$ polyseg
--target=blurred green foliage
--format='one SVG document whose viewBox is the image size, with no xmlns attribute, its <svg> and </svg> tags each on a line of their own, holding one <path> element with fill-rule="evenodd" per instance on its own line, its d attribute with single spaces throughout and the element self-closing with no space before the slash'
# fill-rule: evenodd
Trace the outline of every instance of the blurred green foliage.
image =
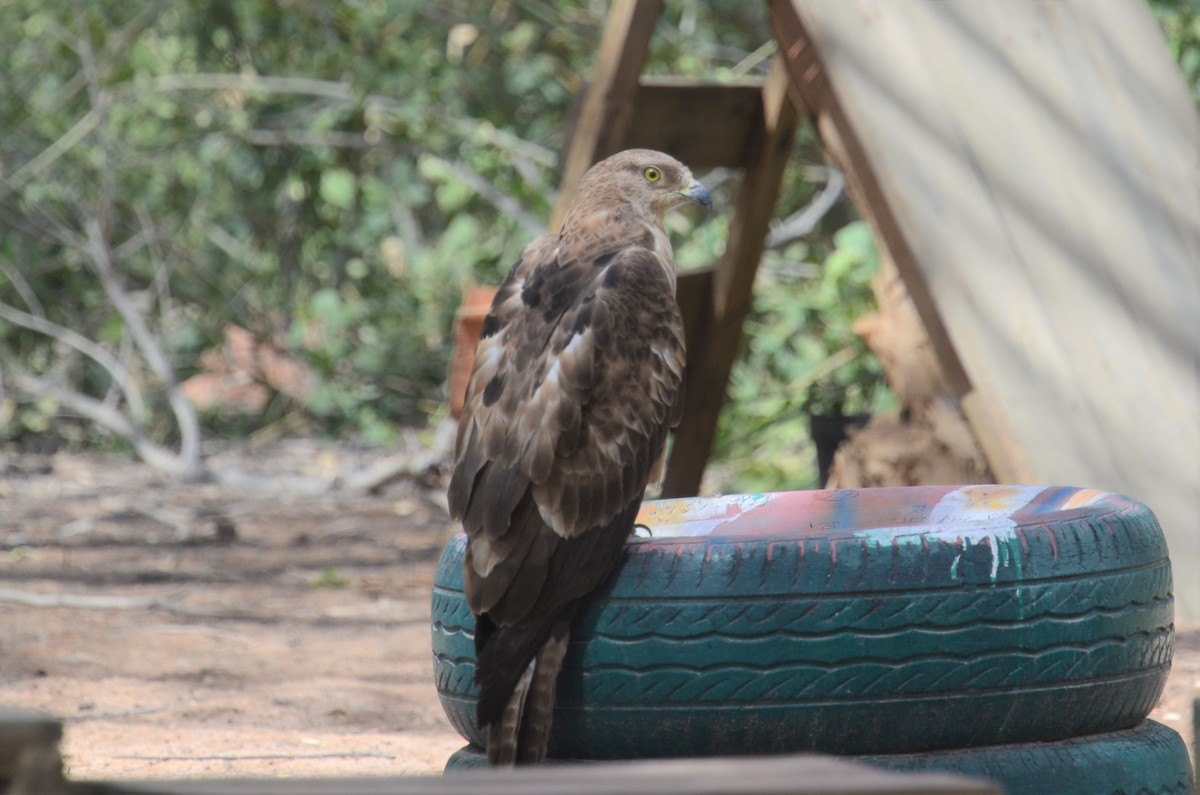
<svg viewBox="0 0 1200 795">
<path fill-rule="evenodd" d="M 870 228 L 864 221 L 852 221 L 832 235 L 832 249 L 817 266 L 807 260 L 808 244 L 798 242 L 780 252 L 767 253 L 756 285 L 755 308 L 746 322 L 743 352 L 731 377 L 728 408 L 722 415 L 713 459 L 724 463 L 721 487 L 724 491 L 753 492 L 816 487 L 815 451 L 809 438 L 809 416 L 850 416 L 895 409 L 894 397 L 886 387 L 877 361 L 851 327 L 853 320 L 874 308 L 870 283 L 880 264 Z"/>
<path fill-rule="evenodd" d="M 1200 106 L 1200 0 L 1149 0 L 1151 7 L 1163 30 L 1170 53 L 1179 66 L 1196 102 Z"/>
<path fill-rule="evenodd" d="M 124 364 L 149 397 L 144 425 L 161 441 L 173 438 L 162 385 L 135 354 L 126 324 L 107 299 L 83 246 L 88 219 L 99 225 L 123 281 L 182 379 L 198 371 L 201 352 L 221 344 L 225 326 L 236 323 L 304 361 L 317 376 L 316 388 L 301 398 L 276 394 L 261 416 L 234 423 L 219 413 L 206 418 L 206 433 L 241 433 L 286 417 L 302 430 L 386 444 L 400 425 L 423 423 L 442 410 L 452 319 L 464 286 L 497 282 L 552 210 L 567 119 L 593 63 L 608 3 L 559 0 L 368 0 L 323 4 L 290 0 L 202 3 L 12 0 L 0 36 L 0 113 L 6 131 L 0 142 L 0 304 L 90 338 Z M 868 230 L 843 200 L 807 239 L 767 255 L 717 445 L 725 477 L 718 487 L 753 489 L 814 486 L 813 454 L 807 443 L 806 412 L 868 412 L 890 404 L 877 367 L 849 326 L 873 304 L 868 283 L 877 261 Z M 649 72 L 725 79 L 764 72 L 770 53 L 763 9 L 737 0 L 670 0 L 654 34 Z M 121 404 L 111 373 L 61 340 L 0 317 L 0 359 L 112 404 Z M 74 419 L 52 396 L 28 400 L 10 388 L 0 398 L 0 424 L 12 435 L 46 434 L 78 444 L 98 441 L 91 427 Z M 809 202 L 824 183 L 825 164 L 813 132 L 803 129 L 777 211 L 782 217 Z M 669 220 L 682 268 L 712 263 L 722 249 L 729 219 L 718 214 L 703 224 L 678 214 Z M 1154 9 L 1194 90 L 1200 71 L 1200 37 L 1194 5 L 1153 0 Z M 716 191 L 727 208 L 734 182 Z"/>
</svg>

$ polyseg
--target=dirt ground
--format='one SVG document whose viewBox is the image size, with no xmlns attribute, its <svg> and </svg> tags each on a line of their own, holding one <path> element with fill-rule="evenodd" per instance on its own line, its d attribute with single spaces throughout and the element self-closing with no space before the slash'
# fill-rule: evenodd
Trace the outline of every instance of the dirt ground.
<svg viewBox="0 0 1200 795">
<path fill-rule="evenodd" d="M 65 721 L 64 756 L 73 779 L 144 779 L 222 776 L 353 776 L 439 773 L 448 755 L 464 744 L 443 717 L 432 683 L 428 594 L 440 549 L 452 531 L 436 473 L 399 480 L 373 496 L 344 486 L 381 459 L 382 454 L 302 440 L 227 447 L 209 456 L 220 481 L 181 485 L 132 462 L 80 455 L 8 457 L 0 480 L 0 706 L 40 709 Z M 1180 628 L 1175 665 L 1163 699 L 1152 715 L 1191 739 L 1191 701 L 1200 691 L 1200 626 Z"/>
</svg>

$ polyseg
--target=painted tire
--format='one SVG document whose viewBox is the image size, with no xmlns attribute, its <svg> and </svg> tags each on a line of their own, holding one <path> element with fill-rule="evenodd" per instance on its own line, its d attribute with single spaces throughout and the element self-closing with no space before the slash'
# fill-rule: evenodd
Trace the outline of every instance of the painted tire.
<svg viewBox="0 0 1200 795">
<path fill-rule="evenodd" d="M 852 761 L 896 771 L 937 771 L 990 779 L 1001 784 L 1008 795 L 1125 795 L 1129 793 L 1152 793 L 1156 795 L 1185 795 L 1192 792 L 1193 778 L 1186 746 L 1176 731 L 1148 719 L 1133 729 L 1052 742 L 994 746 L 914 754 L 851 757 Z M 486 767 L 486 754 L 481 748 L 469 745 L 451 755 L 445 767 L 446 773 Z"/>
<path fill-rule="evenodd" d="M 1164 538 L 1148 508 L 1121 496 L 1089 490 L 1019 486 L 970 486 L 799 492 L 646 503 L 639 517 L 654 537 L 630 540 L 624 562 L 576 621 L 560 681 L 549 755 L 559 758 L 616 759 L 819 751 L 840 754 L 890 754 L 1059 739 L 1131 728 L 1144 719 L 1162 691 L 1173 651 L 1171 576 Z M 460 590 L 464 537 L 447 544 L 435 579 L 432 610 L 435 677 L 440 699 L 452 724 L 472 744 L 485 741 L 474 719 L 473 621 Z"/>
</svg>

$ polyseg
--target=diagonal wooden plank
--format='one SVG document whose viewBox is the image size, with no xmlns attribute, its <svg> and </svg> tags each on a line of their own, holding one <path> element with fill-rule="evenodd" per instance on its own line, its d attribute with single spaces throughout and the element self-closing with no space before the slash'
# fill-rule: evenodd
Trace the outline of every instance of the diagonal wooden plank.
<svg viewBox="0 0 1200 795">
<path fill-rule="evenodd" d="M 789 93 L 787 75 L 778 58 L 762 88 L 763 99 L 755 130 L 747 144 L 748 163 L 739 192 L 724 255 L 714 275 L 705 325 L 698 332 L 698 346 L 689 350 L 684 416 L 675 438 L 663 487 L 663 497 L 696 494 L 715 435 L 716 426 L 732 367 L 741 339 L 742 325 L 750 305 L 754 280 L 799 118 Z"/>
<path fill-rule="evenodd" d="M 662 0 L 615 0 L 610 10 L 600 44 L 598 60 L 572 136 L 565 163 L 559 201 L 550 223 L 550 229 L 557 229 L 563 212 L 578 182 L 591 165 L 623 148 L 633 113 L 638 81 L 647 57 L 650 40 L 656 23 L 662 12 Z"/>
<path fill-rule="evenodd" d="M 761 115 L 762 83 L 761 79 L 748 79 L 727 83 L 702 82 L 643 77 L 634 97 L 636 109 L 624 142 L 617 148 L 646 148 L 667 152 L 688 165 L 696 173 L 716 167 L 739 168 L 746 166 L 746 143 L 750 138 L 754 119 Z"/>
</svg>

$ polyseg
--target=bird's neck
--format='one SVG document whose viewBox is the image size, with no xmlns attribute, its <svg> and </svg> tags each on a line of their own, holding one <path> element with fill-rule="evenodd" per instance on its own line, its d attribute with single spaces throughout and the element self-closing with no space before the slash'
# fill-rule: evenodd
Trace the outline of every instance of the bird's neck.
<svg viewBox="0 0 1200 795">
<path fill-rule="evenodd" d="M 645 248 L 653 252 L 663 267 L 665 279 L 674 287 L 676 277 L 675 270 L 676 264 L 671 244 L 660 217 L 652 213 L 648 217 L 636 214 L 623 207 L 618 209 L 597 210 L 587 213 L 567 214 L 560 229 L 558 243 L 561 261 L 572 261 L 601 246 L 608 251 L 637 247 Z"/>
<path fill-rule="evenodd" d="M 625 205 L 600 209 L 589 207 L 581 203 L 573 203 L 568 209 L 559 230 L 559 236 L 565 241 L 572 238 L 585 237 L 615 237 L 634 243 L 654 229 L 663 230 L 662 217 L 651 211 L 645 212 L 636 207 Z"/>
</svg>

